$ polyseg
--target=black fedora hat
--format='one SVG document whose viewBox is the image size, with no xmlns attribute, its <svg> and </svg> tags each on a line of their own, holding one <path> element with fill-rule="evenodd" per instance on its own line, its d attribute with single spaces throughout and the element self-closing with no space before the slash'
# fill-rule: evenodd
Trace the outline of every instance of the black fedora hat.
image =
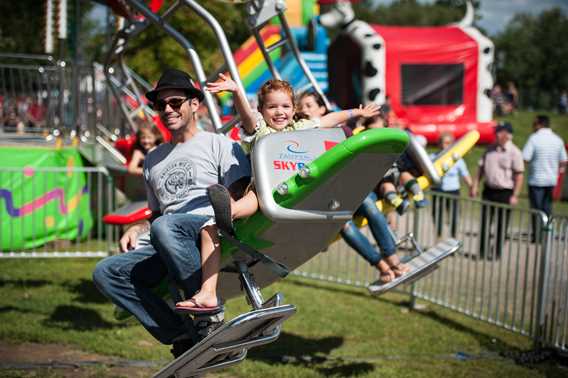
<svg viewBox="0 0 568 378">
<path fill-rule="evenodd" d="M 186 91 L 190 98 L 198 98 L 199 102 L 203 100 L 204 96 L 203 92 L 197 88 L 196 88 L 190 75 L 183 71 L 171 68 L 167 68 L 163 73 L 154 89 L 146 93 L 146 97 L 150 102 L 155 102 L 158 92 L 167 89 L 178 89 Z"/>
</svg>

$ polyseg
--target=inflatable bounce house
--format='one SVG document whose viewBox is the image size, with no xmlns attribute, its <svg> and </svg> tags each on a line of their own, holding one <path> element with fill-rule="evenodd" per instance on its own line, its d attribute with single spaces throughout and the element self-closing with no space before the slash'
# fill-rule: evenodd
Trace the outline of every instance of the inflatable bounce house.
<svg viewBox="0 0 568 378">
<path fill-rule="evenodd" d="M 473 7 L 468 3 L 467 12 L 462 21 L 452 25 L 433 27 L 409 27 L 372 25 L 356 19 L 349 1 L 320 1 L 330 4 L 330 9 L 319 18 L 325 28 L 341 28 L 341 32 L 330 45 L 328 52 L 328 74 L 330 78 L 328 96 L 343 109 L 372 101 L 389 106 L 396 120 L 416 134 L 424 135 L 430 143 L 436 143 L 441 132 L 452 132 L 457 138 L 471 130 L 478 130 L 481 135 L 480 142 L 488 143 L 493 141 L 492 103 L 489 94 L 494 82 L 491 73 L 494 51 L 493 43 L 472 26 L 474 18 Z"/>
</svg>

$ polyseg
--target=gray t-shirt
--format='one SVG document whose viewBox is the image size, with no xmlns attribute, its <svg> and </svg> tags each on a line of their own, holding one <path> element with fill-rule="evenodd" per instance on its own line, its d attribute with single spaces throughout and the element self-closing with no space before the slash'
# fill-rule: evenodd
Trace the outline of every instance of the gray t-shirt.
<svg viewBox="0 0 568 378">
<path fill-rule="evenodd" d="M 250 163 L 239 145 L 222 135 L 201 131 L 187 142 L 174 145 L 170 143 L 161 144 L 147 155 L 144 162 L 144 172 L 149 208 L 153 211 L 159 211 L 163 214 L 174 213 L 190 213 L 201 215 L 214 216 L 213 210 L 206 194 L 206 189 L 211 185 L 219 183 L 227 187 L 240 178 L 251 176 Z"/>
</svg>

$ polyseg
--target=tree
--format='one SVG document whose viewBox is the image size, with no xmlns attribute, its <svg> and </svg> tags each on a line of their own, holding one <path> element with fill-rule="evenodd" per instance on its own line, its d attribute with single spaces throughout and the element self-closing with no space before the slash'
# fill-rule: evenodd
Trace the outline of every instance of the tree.
<svg viewBox="0 0 568 378">
<path fill-rule="evenodd" d="M 466 0 L 438 0 L 433 3 L 423 3 L 416 0 L 397 0 L 388 5 L 371 6 L 372 1 L 364 1 L 354 6 L 355 11 L 358 17 L 366 22 L 387 25 L 410 26 L 435 26 L 444 25 L 461 20 L 465 14 L 466 4 Z M 480 0 L 473 1 L 474 8 L 479 8 L 480 4 Z"/>
<path fill-rule="evenodd" d="M 152 24 L 146 31 L 130 41 L 126 55 L 128 65 L 145 78 L 156 79 L 162 71 L 164 67 L 169 66 L 192 71 L 193 67 L 186 52 L 169 36 Z M 221 66 L 224 61 L 213 32 L 207 24 L 187 8 L 184 7 L 178 10 L 168 21 L 184 36 L 190 41 L 198 53 L 201 59 L 206 72 L 209 73 Z M 246 23 L 245 11 L 243 5 L 235 5 L 214 1 L 209 1 L 201 3 L 220 23 L 229 40 L 231 49 L 235 51 L 250 35 Z M 169 1 L 164 4 L 164 8 L 173 3 Z"/>
<path fill-rule="evenodd" d="M 498 59 L 496 72 L 498 81 L 503 84 L 510 81 L 515 82 L 521 93 L 521 105 L 542 108 L 550 108 L 556 105 L 555 100 L 561 90 L 568 88 L 568 74 L 565 65 L 568 60 L 568 45 L 565 41 L 565 37 L 568 33 L 568 19 L 565 13 L 558 7 L 544 12 L 537 16 L 526 14 L 519 14 L 512 19 L 503 32 L 495 38 L 496 50 Z"/>
</svg>

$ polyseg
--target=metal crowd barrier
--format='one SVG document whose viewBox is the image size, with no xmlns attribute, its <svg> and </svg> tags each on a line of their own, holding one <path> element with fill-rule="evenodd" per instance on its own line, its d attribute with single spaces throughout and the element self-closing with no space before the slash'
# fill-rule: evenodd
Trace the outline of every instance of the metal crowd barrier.
<svg viewBox="0 0 568 378">
<path fill-rule="evenodd" d="M 424 249 L 434 245 L 439 240 L 454 237 L 463 242 L 463 247 L 456 255 L 445 260 L 436 272 L 402 289 L 411 296 L 411 305 L 417 298 L 449 308 L 458 312 L 532 338 L 536 344 L 568 349 L 568 293 L 566 289 L 568 278 L 568 218 L 555 217 L 549 221 L 542 212 L 434 192 L 430 194 L 431 207 L 411 212 L 400 219 L 397 231 L 399 237 L 411 231 Z M 328 249 L 298 269 L 293 274 L 305 277 L 356 286 L 365 286 L 378 279 L 378 272 L 340 240 L 331 245 Z M 402 256 L 411 252 L 409 248 L 402 248 L 397 252 Z M 374 239 L 368 230 L 362 230 L 374 244 Z M 532 232 L 534 220 L 536 232 Z"/>
<path fill-rule="evenodd" d="M 103 224 L 101 217 L 116 208 L 116 194 L 114 184 L 106 169 L 89 167 L 35 168 L 10 168 L 0 167 L 0 192 L 0 258 L 61 257 L 104 257 L 117 248 L 118 232 L 117 228 Z M 9 184 L 25 180 L 25 186 Z"/>
<path fill-rule="evenodd" d="M 548 250 L 547 262 L 543 280 L 543 299 L 541 315 L 541 323 L 542 327 L 540 337 L 538 342 L 546 346 L 551 346 L 564 351 L 568 351 L 568 217 L 553 216 L 549 225 L 548 242 L 550 246 Z"/>
<path fill-rule="evenodd" d="M 0 53 L 0 130 L 8 133 L 45 134 L 56 128 L 65 135 L 87 134 L 93 136 L 100 135 L 99 129 L 104 128 L 110 132 L 124 128 L 124 121 L 118 107 L 107 87 L 102 65 L 96 64 L 73 65 L 69 62 L 61 61 L 47 55 L 39 55 Z M 23 128 L 15 126 L 19 123 L 23 124 Z"/>
</svg>

